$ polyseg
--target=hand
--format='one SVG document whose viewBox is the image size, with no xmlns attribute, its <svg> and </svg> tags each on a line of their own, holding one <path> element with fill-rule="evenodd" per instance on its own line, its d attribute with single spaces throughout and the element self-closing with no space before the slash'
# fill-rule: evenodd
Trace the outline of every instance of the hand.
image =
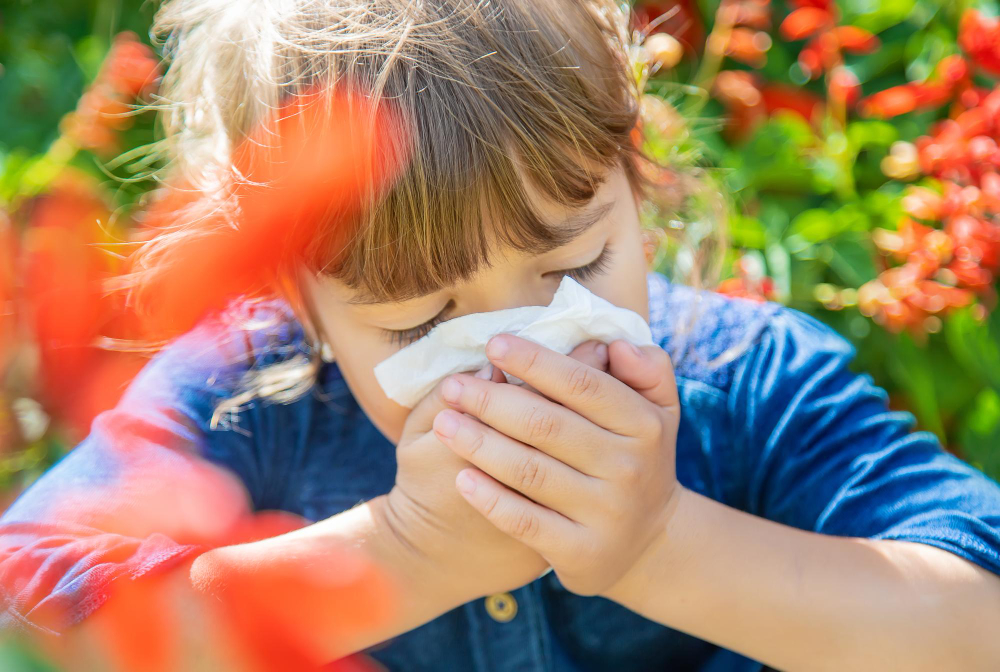
<svg viewBox="0 0 1000 672">
<path fill-rule="evenodd" d="M 386 499 L 386 519 L 393 531 L 417 555 L 415 561 L 428 569 L 419 576 L 437 576 L 444 584 L 439 589 L 456 592 L 459 603 L 492 593 L 516 589 L 532 581 L 548 568 L 548 563 L 534 550 L 499 530 L 488 522 L 459 495 L 454 486 L 456 474 L 472 465 L 442 444 L 438 435 L 431 430 L 433 419 L 448 406 L 441 397 L 439 385 L 413 409 L 407 419 L 397 449 L 397 481 Z M 589 341 L 575 349 L 569 357 L 597 368 L 607 367 L 607 347 Z M 507 385 L 502 372 L 491 366 L 478 374 L 464 376 L 492 386 L 515 389 L 513 385 Z"/>
<path fill-rule="evenodd" d="M 442 381 L 441 394 L 454 409 L 439 412 L 433 425 L 438 436 L 459 457 L 479 467 L 461 470 L 455 485 L 470 504 L 500 530 L 538 552 L 553 568 L 563 585 L 577 594 L 596 595 L 609 589 L 630 571 L 668 522 L 680 487 L 675 478 L 675 442 L 680 413 L 672 367 L 666 353 L 659 347 L 636 348 L 625 341 L 613 341 L 608 347 L 609 374 L 510 334 L 492 338 L 486 352 L 494 366 L 525 381 L 540 393 L 459 374 Z"/>
</svg>

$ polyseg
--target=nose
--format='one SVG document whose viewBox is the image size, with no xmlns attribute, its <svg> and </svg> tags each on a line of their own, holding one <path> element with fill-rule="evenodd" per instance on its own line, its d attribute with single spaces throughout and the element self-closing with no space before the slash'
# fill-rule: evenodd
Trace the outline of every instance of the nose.
<svg viewBox="0 0 1000 672">
<path fill-rule="evenodd" d="M 516 279 L 509 277 L 499 276 L 482 289 L 476 301 L 474 312 L 489 312 L 511 308 L 527 306 L 547 306 L 551 301 L 558 286 L 558 282 L 546 277 L 537 277 L 529 279 Z"/>
</svg>

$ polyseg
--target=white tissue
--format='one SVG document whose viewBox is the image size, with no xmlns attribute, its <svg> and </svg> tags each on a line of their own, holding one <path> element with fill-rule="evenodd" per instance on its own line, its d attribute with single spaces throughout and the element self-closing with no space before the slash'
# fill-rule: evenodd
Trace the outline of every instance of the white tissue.
<svg viewBox="0 0 1000 672">
<path fill-rule="evenodd" d="M 412 407 L 441 380 L 451 374 L 478 370 L 488 363 L 484 348 L 490 338 L 499 333 L 510 333 L 535 342 L 562 354 L 567 354 L 580 343 L 593 339 L 607 343 L 621 338 L 639 346 L 652 345 L 652 338 L 648 323 L 635 312 L 618 307 L 592 293 L 568 276 L 564 277 L 549 306 L 529 306 L 490 312 L 465 315 L 439 324 L 424 337 L 394 354 L 376 366 L 374 372 L 377 380 L 389 398 L 406 407 Z"/>
</svg>

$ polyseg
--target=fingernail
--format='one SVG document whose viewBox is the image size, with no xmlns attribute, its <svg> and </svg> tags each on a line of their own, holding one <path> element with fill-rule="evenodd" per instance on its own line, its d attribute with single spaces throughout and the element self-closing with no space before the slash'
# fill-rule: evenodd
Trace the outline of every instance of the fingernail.
<svg viewBox="0 0 1000 672">
<path fill-rule="evenodd" d="M 491 380 L 493 375 L 493 365 L 488 363 L 481 369 L 474 374 L 474 377 L 485 380 Z"/>
<path fill-rule="evenodd" d="M 508 350 L 509 346 L 507 339 L 502 336 L 494 336 L 488 343 L 486 347 L 486 354 L 492 359 L 502 359 Z"/>
<path fill-rule="evenodd" d="M 600 343 L 595 349 L 596 355 L 600 361 L 604 364 L 606 364 L 608 360 L 608 347 L 605 343 Z"/>
<path fill-rule="evenodd" d="M 630 343 L 628 343 L 628 345 L 632 353 L 635 357 L 639 358 L 643 357 L 641 352 L 634 344 Z"/>
<path fill-rule="evenodd" d="M 454 412 L 447 411 L 443 411 L 436 416 L 433 423 L 434 430 L 441 435 L 447 438 L 453 438 L 458 430 L 459 424 L 458 420 L 455 416 Z"/>
<path fill-rule="evenodd" d="M 441 390 L 442 396 L 448 403 L 456 403 L 459 401 L 463 387 L 462 383 L 457 378 L 449 378 L 444 383 Z"/>
<path fill-rule="evenodd" d="M 470 476 L 466 470 L 462 470 L 456 477 L 456 485 L 458 490 L 464 495 L 470 495 L 476 490 L 476 481 Z"/>
</svg>

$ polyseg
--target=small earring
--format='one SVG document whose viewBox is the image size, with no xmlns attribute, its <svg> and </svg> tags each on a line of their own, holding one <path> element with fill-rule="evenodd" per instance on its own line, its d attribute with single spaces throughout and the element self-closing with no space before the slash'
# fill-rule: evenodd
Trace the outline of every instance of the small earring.
<svg viewBox="0 0 1000 672">
<path fill-rule="evenodd" d="M 335 361 L 334 353 L 332 349 L 328 343 L 324 342 L 321 347 L 320 354 L 323 361 L 327 363 L 331 363 Z"/>
</svg>

